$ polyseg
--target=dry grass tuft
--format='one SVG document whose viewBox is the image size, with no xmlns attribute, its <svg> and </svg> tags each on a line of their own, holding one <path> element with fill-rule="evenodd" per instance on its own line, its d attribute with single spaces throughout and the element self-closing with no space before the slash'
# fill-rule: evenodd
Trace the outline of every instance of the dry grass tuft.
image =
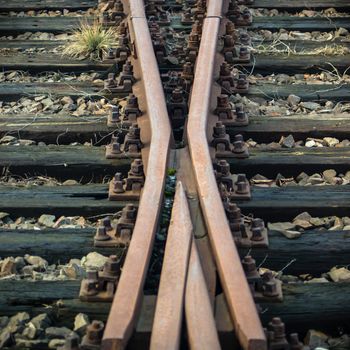
<svg viewBox="0 0 350 350">
<path fill-rule="evenodd" d="M 106 29 L 96 21 L 93 24 L 81 23 L 79 28 L 74 31 L 69 41 L 63 50 L 63 55 L 77 58 L 80 57 L 89 58 L 95 60 L 101 60 L 109 48 L 114 47 L 118 44 L 118 30 L 115 28 L 110 28 Z"/>
<path fill-rule="evenodd" d="M 342 45 L 335 44 L 325 45 L 324 47 L 307 50 L 297 50 L 295 46 L 293 47 L 282 41 L 276 38 L 274 41 L 268 44 L 261 43 L 255 46 L 253 49 L 255 53 L 261 54 L 280 55 L 278 54 L 293 55 L 306 56 L 311 55 L 334 56 L 340 56 L 344 55 L 349 54 L 349 49 Z"/>
<path fill-rule="evenodd" d="M 291 55 L 295 55 L 297 54 L 297 50 L 289 45 L 278 39 L 274 39 L 271 43 L 267 44 L 263 43 L 264 42 L 260 43 L 253 48 L 254 52 L 258 54 L 268 54 L 277 55 L 282 54 Z"/>
<path fill-rule="evenodd" d="M 312 50 L 311 53 L 312 54 L 316 55 L 333 56 L 340 56 L 344 55 L 349 54 L 349 49 L 346 47 L 341 45 L 333 44 L 331 45 L 326 45 L 325 47 L 317 49 Z"/>
</svg>

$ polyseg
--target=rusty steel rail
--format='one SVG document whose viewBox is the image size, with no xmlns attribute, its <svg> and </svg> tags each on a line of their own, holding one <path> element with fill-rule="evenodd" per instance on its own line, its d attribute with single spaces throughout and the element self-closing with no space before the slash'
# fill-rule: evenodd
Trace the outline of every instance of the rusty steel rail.
<svg viewBox="0 0 350 350">
<path fill-rule="evenodd" d="M 215 322 L 213 311 L 210 300 L 208 290 L 195 239 L 192 242 L 191 253 L 189 263 L 185 299 L 185 311 L 187 330 L 189 341 L 190 349 L 195 350 L 200 350 L 204 349 L 217 350 L 221 349 Z"/>
<path fill-rule="evenodd" d="M 202 38 L 196 64 L 195 77 L 192 90 L 190 108 L 187 129 L 187 136 L 199 197 L 213 252 L 229 309 L 235 328 L 236 334 L 243 348 L 251 350 L 266 350 L 266 340 L 252 296 L 241 263 L 227 220 L 218 190 L 213 170 L 212 162 L 209 151 L 206 131 L 209 111 L 212 107 L 210 103 L 211 92 L 214 81 L 214 70 L 215 58 L 223 5 L 223 0 L 209 0 L 207 15 L 204 20 Z"/>
<path fill-rule="evenodd" d="M 143 76 L 143 83 L 148 115 L 151 128 L 151 139 L 146 174 L 147 174 L 139 207 L 137 219 L 128 251 L 124 264 L 116 293 L 114 297 L 104 334 L 102 342 L 102 349 L 108 350 L 124 348 L 133 331 L 141 303 L 144 283 L 149 263 L 159 216 L 163 199 L 163 192 L 166 175 L 167 164 L 171 134 L 171 129 L 166 106 L 165 98 L 146 18 L 144 10 L 144 2 L 140 0 L 128 0 L 130 21 L 134 36 L 134 43 Z"/>
<path fill-rule="evenodd" d="M 157 301 L 154 320 L 152 329 L 151 344 L 150 349 L 157 350 L 175 350 L 180 348 L 182 318 L 183 314 L 184 298 L 186 283 L 189 258 L 191 249 L 192 235 L 193 228 L 186 196 L 182 183 L 178 182 L 176 189 L 174 202 L 172 210 L 171 218 L 165 250 Z"/>
<path fill-rule="evenodd" d="M 206 349 L 217 350 L 221 349 L 217 332 L 214 315 L 197 247 L 196 240 L 193 236 L 193 228 L 188 201 L 182 184 L 179 180 L 176 189 L 175 198 L 173 206 L 164 257 L 152 331 L 150 349 L 157 350 L 161 349 L 168 350 L 175 350 L 180 348 L 181 334 L 181 328 L 183 321 L 183 310 L 185 306 L 186 325 L 190 348 L 194 350 Z"/>
</svg>

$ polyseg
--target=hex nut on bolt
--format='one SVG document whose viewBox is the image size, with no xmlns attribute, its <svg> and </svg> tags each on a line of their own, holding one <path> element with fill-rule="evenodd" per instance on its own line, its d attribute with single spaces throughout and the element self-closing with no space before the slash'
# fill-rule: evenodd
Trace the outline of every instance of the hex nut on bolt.
<svg viewBox="0 0 350 350">
<path fill-rule="evenodd" d="M 83 338 L 82 343 L 82 348 L 85 349 L 99 349 L 99 345 L 100 345 L 102 340 L 104 327 L 104 323 L 101 321 L 93 320 L 91 324 L 87 326 L 86 334 Z"/>
</svg>

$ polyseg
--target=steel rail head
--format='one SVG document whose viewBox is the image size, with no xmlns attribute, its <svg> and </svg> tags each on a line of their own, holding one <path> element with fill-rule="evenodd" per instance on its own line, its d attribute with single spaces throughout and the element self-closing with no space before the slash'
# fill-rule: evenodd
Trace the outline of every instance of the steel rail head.
<svg viewBox="0 0 350 350">
<path fill-rule="evenodd" d="M 210 107 L 210 97 L 213 81 L 214 65 L 220 21 L 219 17 L 213 16 L 204 20 L 202 37 L 196 65 L 195 77 L 192 91 L 187 130 L 188 141 L 200 200 L 212 247 L 225 295 L 235 327 L 236 334 L 243 348 L 251 350 L 266 350 L 266 338 L 258 316 L 256 307 L 251 294 L 227 220 L 216 183 L 209 151 L 207 144 L 206 130 L 208 114 Z M 215 2 L 217 6 L 223 0 L 211 0 L 208 4 Z"/>
<path fill-rule="evenodd" d="M 210 301 L 208 291 L 195 240 L 193 240 L 192 243 L 188 270 L 185 299 L 185 310 L 187 330 L 190 348 L 193 350 L 199 350 L 206 349 L 217 350 L 221 349 L 217 331 L 212 307 Z"/>
<path fill-rule="evenodd" d="M 181 330 L 185 291 L 189 258 L 191 249 L 192 231 L 193 230 L 188 203 L 182 183 L 178 182 L 176 189 L 174 202 L 171 217 L 171 222 L 169 227 L 160 281 L 154 320 L 153 324 L 150 349 L 157 350 L 162 350 L 179 349 L 181 337 Z"/>
<path fill-rule="evenodd" d="M 140 307 L 144 283 L 151 254 L 157 224 L 163 198 L 163 191 L 165 180 L 168 154 L 171 135 L 171 129 L 168 116 L 163 89 L 144 11 L 144 4 L 142 0 L 129 0 L 132 27 L 135 35 L 135 44 L 142 73 L 148 115 L 151 127 L 151 140 L 146 172 L 147 176 L 144 184 L 142 197 L 139 206 L 137 218 L 118 286 L 112 305 L 106 326 L 102 343 L 102 350 L 124 349 L 132 333 Z"/>
<path fill-rule="evenodd" d="M 225 6 L 225 2 L 228 2 L 228 0 L 208 0 L 207 3 L 207 11 L 206 18 L 211 17 L 216 17 L 220 18 L 222 16 L 223 12 L 223 7 Z"/>
</svg>

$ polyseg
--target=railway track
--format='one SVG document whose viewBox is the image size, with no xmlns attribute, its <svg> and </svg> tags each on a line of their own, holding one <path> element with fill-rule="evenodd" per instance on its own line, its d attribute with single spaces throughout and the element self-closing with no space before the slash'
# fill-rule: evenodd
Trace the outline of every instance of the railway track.
<svg viewBox="0 0 350 350">
<path fill-rule="evenodd" d="M 121 349 L 125 348 L 262 349 L 349 348 L 349 296 L 348 243 L 350 227 L 348 186 L 349 176 L 349 49 L 350 5 L 344 1 L 263 1 L 100 1 L 53 1 L 0 2 L 0 58 L 3 72 L 0 78 L 0 165 L 2 169 L 0 213 L 1 220 L 0 277 L 0 348 Z M 119 42 L 98 61 L 87 57 L 69 58 L 62 54 L 63 47 L 72 39 L 70 32 L 82 22 L 94 25 L 97 17 L 104 26 L 118 29 Z"/>
</svg>

